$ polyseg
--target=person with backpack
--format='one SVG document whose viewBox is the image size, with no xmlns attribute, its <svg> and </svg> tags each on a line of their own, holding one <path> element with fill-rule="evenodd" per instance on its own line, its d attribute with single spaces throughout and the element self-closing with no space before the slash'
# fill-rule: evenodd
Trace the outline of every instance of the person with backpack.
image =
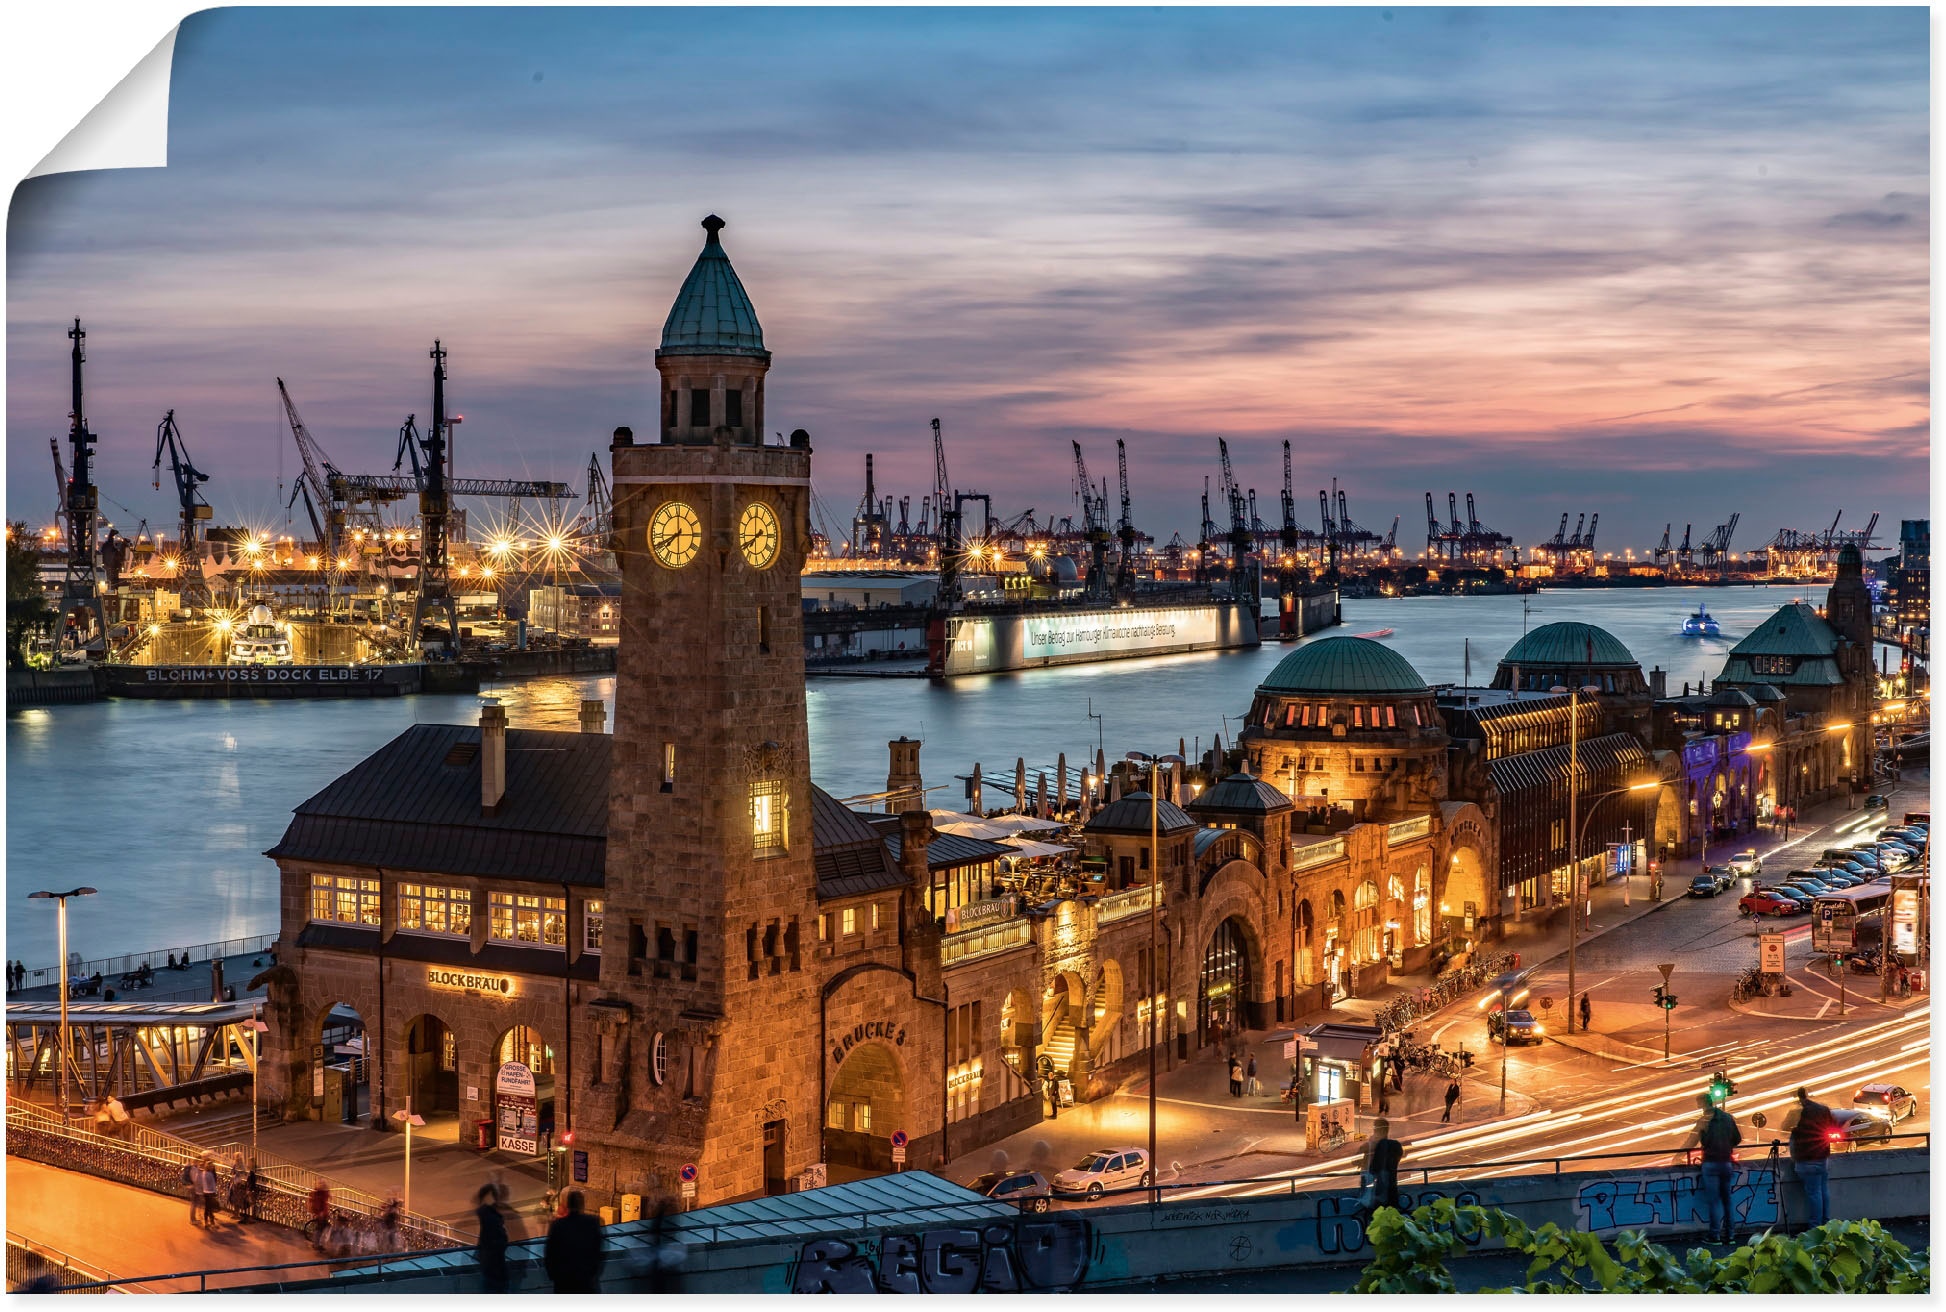
<svg viewBox="0 0 1946 1312">
<path fill-rule="evenodd" d="M 1834 1122 L 1829 1108 L 1813 1100 L 1805 1087 L 1796 1090 L 1799 1106 L 1789 1126 L 1789 1151 L 1795 1173 L 1804 1191 L 1807 1227 L 1816 1227 L 1829 1221 L 1828 1162 Z"/>
<path fill-rule="evenodd" d="M 1733 1244 L 1735 1217 L 1731 1197 L 1735 1173 L 1735 1150 L 1742 1140 L 1742 1134 L 1734 1119 L 1706 1093 L 1699 1097 L 1704 1112 L 1695 1129 L 1690 1146 L 1700 1149 L 1700 1178 L 1705 1203 L 1710 1242 Z"/>
</svg>

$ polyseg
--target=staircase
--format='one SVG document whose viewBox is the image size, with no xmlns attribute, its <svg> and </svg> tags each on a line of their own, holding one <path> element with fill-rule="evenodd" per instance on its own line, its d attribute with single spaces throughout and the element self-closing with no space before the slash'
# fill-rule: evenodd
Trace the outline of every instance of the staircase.
<svg viewBox="0 0 1946 1312">
<path fill-rule="evenodd" d="M 1055 1023 L 1041 1046 L 1040 1054 L 1051 1061 L 1055 1069 L 1064 1073 L 1072 1074 L 1077 1043 L 1077 1030 L 1071 1022 L 1064 1018 Z"/>
</svg>

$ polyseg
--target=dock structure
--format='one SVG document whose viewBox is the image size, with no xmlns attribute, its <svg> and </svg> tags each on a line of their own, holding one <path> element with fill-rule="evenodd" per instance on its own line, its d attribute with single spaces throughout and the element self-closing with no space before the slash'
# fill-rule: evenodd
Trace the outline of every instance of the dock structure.
<svg viewBox="0 0 1946 1312">
<path fill-rule="evenodd" d="M 150 1003 L 134 1001 L 70 1003 L 67 1010 L 70 1087 L 88 1102 L 115 1098 L 128 1110 L 247 1091 L 255 1084 L 256 1058 L 252 1026 L 260 1000 L 229 1002 Z M 57 1001 L 9 1002 L 6 1009 L 9 1095 L 16 1098 L 53 1097 L 58 1086 L 61 1008 Z"/>
</svg>

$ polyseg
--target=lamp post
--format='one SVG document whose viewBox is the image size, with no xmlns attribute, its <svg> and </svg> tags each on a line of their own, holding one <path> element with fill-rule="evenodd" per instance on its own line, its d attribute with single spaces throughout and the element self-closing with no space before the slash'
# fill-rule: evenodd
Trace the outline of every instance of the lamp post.
<svg viewBox="0 0 1946 1312">
<path fill-rule="evenodd" d="M 67 1122 L 69 1110 L 67 1082 L 71 1058 L 68 1020 L 69 970 L 67 939 L 67 916 L 66 903 L 69 898 L 96 894 L 97 890 L 91 887 L 80 887 L 64 892 L 37 891 L 30 894 L 30 899 L 56 900 L 57 911 L 59 963 L 59 1038 L 57 1055 L 59 1063 L 58 1093 L 63 1124 Z"/>
<path fill-rule="evenodd" d="M 1580 842 L 1580 827 L 1578 819 L 1578 791 L 1579 773 L 1578 760 L 1579 724 L 1578 703 L 1581 692 L 1598 693 L 1600 689 L 1593 685 L 1581 685 L 1572 690 L 1556 684 L 1551 690 L 1555 693 L 1568 692 L 1570 696 L 1570 768 L 1569 775 L 1570 805 L 1569 828 L 1572 840 L 1569 852 L 1569 890 L 1570 894 L 1568 964 L 1568 1032 L 1573 1033 L 1573 1011 L 1576 971 L 1576 950 L 1579 934 L 1577 925 L 1580 903 L 1580 871 L 1578 857 Z"/>
<path fill-rule="evenodd" d="M 404 1128 L 404 1181 L 402 1199 L 402 1210 L 410 1214 L 411 1160 L 412 1129 L 426 1125 L 425 1119 L 411 1110 L 411 1097 L 408 1093 L 405 1107 L 392 1113 L 392 1119 L 402 1124 Z"/>
<path fill-rule="evenodd" d="M 1579 873 L 1577 856 L 1588 826 L 1601 803 L 1610 798 L 1630 793 L 1649 791 L 1660 786 L 1660 780 L 1648 779 L 1597 794 L 1590 801 L 1585 815 L 1581 815 L 1571 851 L 1571 891 L 1575 905 L 1571 907 L 1568 978 L 1567 1023 L 1569 1032 L 1573 1033 L 1575 1013 L 1575 944 L 1579 935 L 1575 919 L 1580 907 Z M 1577 796 L 1571 792 L 1571 804 Z"/>
<path fill-rule="evenodd" d="M 1513 1006 L 1526 999 L 1530 991 L 1524 982 L 1516 980 L 1499 984 L 1494 993 L 1482 999 L 1482 1004 L 1497 997 L 1502 1018 L 1502 1063 L 1500 1087 L 1500 1114 L 1504 1115 L 1506 1110 L 1507 1078 L 1510 1044 L 1506 1018 L 1507 1013 Z"/>
<path fill-rule="evenodd" d="M 269 1028 L 261 1019 L 261 1000 L 253 1003 L 253 1015 L 249 1025 L 252 1035 L 252 1083 L 251 1087 L 252 1109 L 252 1158 L 254 1163 L 258 1148 L 258 1132 L 261 1056 L 261 1035 Z"/>
<path fill-rule="evenodd" d="M 1148 1017 L 1148 1154 L 1150 1185 L 1149 1199 L 1152 1204 L 1160 1202 L 1159 1169 L 1157 1158 L 1158 1003 L 1156 972 L 1159 954 L 1160 857 L 1159 850 L 1159 770 L 1183 764 L 1180 756 L 1158 756 L 1130 751 L 1126 759 L 1148 765 L 1151 806 L 1148 973 L 1144 985 L 1147 991 Z"/>
</svg>

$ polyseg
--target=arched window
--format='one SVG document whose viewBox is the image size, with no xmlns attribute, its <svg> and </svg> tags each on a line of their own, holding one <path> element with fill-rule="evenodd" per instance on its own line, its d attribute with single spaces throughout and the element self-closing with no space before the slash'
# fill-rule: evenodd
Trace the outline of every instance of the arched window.
<svg viewBox="0 0 1946 1312">
<path fill-rule="evenodd" d="M 1376 881 L 1366 879 L 1357 890 L 1355 906 L 1357 910 L 1362 911 L 1376 907 L 1378 902 L 1379 892 Z"/>
<path fill-rule="evenodd" d="M 1422 865 L 1415 874 L 1414 881 L 1412 909 L 1413 940 L 1416 945 L 1424 946 L 1432 942 L 1432 908 L 1431 903 L 1429 869 Z"/>
<path fill-rule="evenodd" d="M 1342 890 L 1333 890 L 1330 897 L 1330 911 L 1332 919 L 1337 920 L 1344 918 L 1346 910 L 1346 900 Z"/>
<path fill-rule="evenodd" d="M 1375 962 L 1380 956 L 1379 907 L 1379 887 L 1375 880 L 1366 880 L 1359 885 L 1355 900 L 1356 912 L 1353 939 L 1353 956 L 1358 963 Z"/>
<path fill-rule="evenodd" d="M 1397 873 L 1389 876 L 1387 897 L 1390 901 L 1396 903 L 1403 903 L 1405 896 L 1404 881 Z"/>
<path fill-rule="evenodd" d="M 1315 953 L 1315 930 L 1311 905 L 1307 899 L 1296 904 L 1294 934 L 1296 953 L 1295 979 L 1301 987 L 1317 983 L 1319 978 Z"/>
</svg>

